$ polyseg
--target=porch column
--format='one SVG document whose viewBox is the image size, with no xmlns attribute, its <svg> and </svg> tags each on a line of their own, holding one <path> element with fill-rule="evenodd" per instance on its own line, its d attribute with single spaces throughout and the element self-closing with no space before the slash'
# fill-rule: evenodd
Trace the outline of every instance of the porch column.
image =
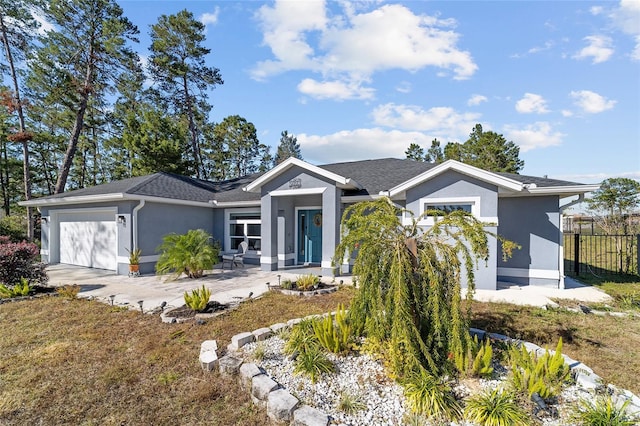
<svg viewBox="0 0 640 426">
<path fill-rule="evenodd" d="M 262 271 L 273 271 L 278 269 L 278 252 L 277 248 L 278 242 L 278 204 L 277 197 L 273 197 L 267 193 L 261 197 L 261 253 L 260 262 Z"/>
<path fill-rule="evenodd" d="M 328 187 L 322 194 L 322 214 L 323 218 L 322 239 L 322 259 L 321 264 L 322 274 L 328 276 L 334 276 L 335 274 L 332 265 L 332 259 L 339 241 L 341 204 L 340 198 L 341 190 L 335 187 Z"/>
</svg>

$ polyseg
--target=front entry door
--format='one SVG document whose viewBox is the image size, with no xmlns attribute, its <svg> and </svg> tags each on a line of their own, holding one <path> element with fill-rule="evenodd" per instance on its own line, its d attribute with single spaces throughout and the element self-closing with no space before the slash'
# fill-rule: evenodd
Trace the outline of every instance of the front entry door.
<svg viewBox="0 0 640 426">
<path fill-rule="evenodd" d="M 311 210 L 298 210 L 298 263 L 304 264 L 313 263 L 321 263 L 322 257 L 322 210 L 318 209 Z"/>
</svg>

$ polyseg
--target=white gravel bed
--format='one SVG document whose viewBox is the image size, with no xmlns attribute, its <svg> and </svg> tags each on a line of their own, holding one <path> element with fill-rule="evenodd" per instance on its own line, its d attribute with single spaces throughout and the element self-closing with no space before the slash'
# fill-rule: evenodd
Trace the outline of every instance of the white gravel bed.
<svg viewBox="0 0 640 426">
<path fill-rule="evenodd" d="M 331 417 L 331 424 L 343 426 L 366 426 L 402 425 L 404 416 L 408 411 L 402 389 L 399 385 L 388 378 L 380 362 L 365 354 L 338 356 L 329 353 L 328 357 L 336 367 L 337 373 L 321 376 L 314 385 L 306 375 L 294 373 L 294 363 L 282 352 L 285 343 L 280 337 L 274 336 L 262 342 L 246 345 L 243 349 L 250 357 L 259 345 L 264 351 L 263 360 L 255 360 L 274 380 L 303 403 L 321 410 Z M 571 426 L 570 416 L 578 400 L 592 398 L 591 394 L 573 384 L 564 388 L 558 399 L 560 403 L 552 405 L 560 414 L 555 418 L 541 416 L 542 426 Z M 366 407 L 353 414 L 345 414 L 338 407 L 341 396 L 345 393 L 358 397 Z M 479 388 L 485 390 L 504 385 L 507 374 L 506 370 L 498 368 L 501 372 L 500 376 L 492 380 L 479 380 Z M 456 394 L 468 397 L 473 391 L 462 382 L 455 387 Z M 465 421 L 448 423 L 452 426 L 471 426 Z"/>
</svg>

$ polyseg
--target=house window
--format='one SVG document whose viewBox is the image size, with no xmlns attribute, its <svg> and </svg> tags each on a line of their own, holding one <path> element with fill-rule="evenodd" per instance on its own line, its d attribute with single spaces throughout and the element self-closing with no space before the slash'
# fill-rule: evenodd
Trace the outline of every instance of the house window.
<svg viewBox="0 0 640 426">
<path fill-rule="evenodd" d="M 231 213 L 229 216 L 229 242 L 230 250 L 237 250 L 241 242 L 246 241 L 248 244 L 248 250 L 260 251 L 261 247 L 261 222 L 259 213 Z"/>
<path fill-rule="evenodd" d="M 454 211 L 463 211 L 472 214 L 473 203 L 455 203 L 439 204 L 425 203 L 423 206 L 423 211 L 431 211 L 428 216 L 443 216 L 450 213 Z"/>
</svg>

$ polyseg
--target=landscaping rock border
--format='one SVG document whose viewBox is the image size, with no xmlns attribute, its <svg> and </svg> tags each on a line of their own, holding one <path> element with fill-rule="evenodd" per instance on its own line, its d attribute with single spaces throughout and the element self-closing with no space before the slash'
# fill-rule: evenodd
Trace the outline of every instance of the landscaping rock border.
<svg viewBox="0 0 640 426">
<path fill-rule="evenodd" d="M 245 362 L 240 349 L 247 344 L 264 340 L 284 329 L 299 323 L 303 319 L 297 318 L 283 323 L 279 323 L 263 328 L 234 335 L 227 348 L 228 354 L 218 360 L 216 340 L 207 340 L 202 343 L 199 360 L 204 371 L 211 371 L 217 366 L 221 374 L 236 375 L 241 386 L 250 392 L 252 400 L 255 404 L 266 408 L 268 416 L 277 423 L 295 426 L 328 426 L 330 419 L 327 414 L 315 408 L 302 404 L 298 399 L 265 373 L 263 369 L 255 363 Z M 572 376 L 578 386 L 591 393 L 606 390 L 612 397 L 617 407 L 628 401 L 627 411 L 633 415 L 640 415 L 640 398 L 628 390 L 618 388 L 610 384 L 605 387 L 601 378 L 588 366 L 563 354 L 565 361 L 570 367 Z M 470 334 L 481 339 L 488 337 L 493 340 L 522 345 L 537 356 L 544 354 L 547 350 L 533 343 L 511 338 L 505 335 L 487 332 L 479 329 L 471 328 Z M 336 314 L 333 312 L 322 315 L 312 315 L 306 318 L 324 317 Z M 556 351 L 548 350 L 552 355 Z"/>
</svg>

